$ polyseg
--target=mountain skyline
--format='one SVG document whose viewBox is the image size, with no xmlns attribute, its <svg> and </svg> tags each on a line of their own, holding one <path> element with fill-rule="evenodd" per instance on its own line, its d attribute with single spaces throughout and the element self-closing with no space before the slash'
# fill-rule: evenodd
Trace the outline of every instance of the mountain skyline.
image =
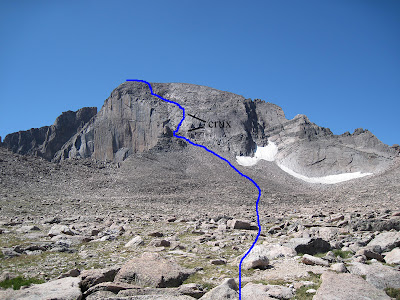
<svg viewBox="0 0 400 300">
<path fill-rule="evenodd" d="M 12 132 L 51 124 L 61 112 L 94 106 L 100 108 L 113 89 L 128 78 L 140 79 L 152 82 L 178 82 L 202 85 L 252 98 L 258 98 L 279 105 L 290 119 L 299 114 L 306 114 L 312 122 L 331 129 L 335 135 L 361 128 L 367 129 L 389 146 L 400 143 L 397 125 L 399 106 L 400 59 L 399 20 L 400 4 L 396 1 L 345 1 L 325 2 L 311 1 L 287 5 L 270 1 L 256 1 L 250 6 L 244 6 L 238 1 L 230 1 L 229 5 L 207 1 L 196 3 L 155 1 L 151 3 L 120 1 L 118 5 L 104 1 L 72 3 L 66 1 L 4 2 L 0 4 L 2 46 L 0 60 L 0 89 L 2 93 L 0 103 L 0 137 Z"/>
</svg>

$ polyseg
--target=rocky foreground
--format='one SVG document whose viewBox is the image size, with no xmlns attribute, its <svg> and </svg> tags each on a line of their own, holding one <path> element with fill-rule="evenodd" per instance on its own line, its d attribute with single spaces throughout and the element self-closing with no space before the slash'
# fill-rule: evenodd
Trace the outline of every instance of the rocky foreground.
<svg viewBox="0 0 400 300">
<path fill-rule="evenodd" d="M 234 299 L 238 299 L 238 263 L 257 235 L 257 225 L 246 220 L 239 220 L 226 216 L 207 218 L 177 218 L 173 216 L 142 216 L 115 220 L 99 218 L 94 222 L 86 222 L 84 217 L 68 218 L 51 217 L 39 222 L 26 220 L 22 222 L 2 222 L 0 227 L 2 252 L 1 261 L 1 281 L 20 275 L 28 278 L 37 277 L 42 278 L 47 282 L 16 291 L 10 289 L 0 291 L 0 299 Z M 348 211 L 338 214 L 329 211 L 310 214 L 299 213 L 282 216 L 269 216 L 262 224 L 262 233 L 257 244 L 243 262 L 242 271 L 242 299 L 390 299 L 388 294 L 400 291 L 400 211 L 382 210 L 359 213 Z"/>
<path fill-rule="evenodd" d="M 0 290 L 1 299 L 238 299 L 239 262 L 254 240 L 258 231 L 255 215 L 254 192 L 248 184 L 223 166 L 216 164 L 212 157 L 197 155 L 191 157 L 190 153 L 141 155 L 128 158 L 122 165 L 88 160 L 70 161 L 57 164 L 33 157 L 18 155 L 0 148 L 0 284 L 11 282 L 17 277 L 40 280 L 44 282 L 17 290 L 7 289 Z M 318 187 L 303 184 L 279 173 L 271 165 L 261 165 L 262 169 L 247 170 L 264 189 L 260 204 L 261 237 L 242 266 L 242 299 L 390 299 L 400 292 L 400 228 L 398 167 L 380 176 L 328 187 Z"/>
</svg>

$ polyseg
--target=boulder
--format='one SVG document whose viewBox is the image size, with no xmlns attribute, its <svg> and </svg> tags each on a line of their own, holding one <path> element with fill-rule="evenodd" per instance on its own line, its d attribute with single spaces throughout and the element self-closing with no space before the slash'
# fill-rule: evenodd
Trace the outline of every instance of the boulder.
<svg viewBox="0 0 400 300">
<path fill-rule="evenodd" d="M 355 222 L 352 223 L 352 229 L 356 231 L 369 231 L 373 232 L 380 231 L 378 232 L 384 231 L 388 231 L 394 229 L 398 231 L 400 230 L 400 219 L 374 219 L 370 220 L 359 220 Z"/>
<path fill-rule="evenodd" d="M 241 295 L 243 300 L 248 300 L 257 299 L 261 300 L 284 299 L 290 299 L 294 297 L 294 293 L 293 289 L 284 286 L 276 285 L 269 285 L 249 283 L 242 288 Z"/>
<path fill-rule="evenodd" d="M 22 254 L 16 251 L 12 248 L 4 248 L 1 250 L 3 255 L 5 256 L 3 257 L 9 258 L 16 257 L 21 255 Z"/>
<path fill-rule="evenodd" d="M 355 254 L 355 256 L 364 256 L 368 259 L 375 259 L 379 261 L 383 261 L 383 257 L 382 255 L 371 250 L 363 248 L 365 249 L 363 249 L 358 250 Z"/>
<path fill-rule="evenodd" d="M 169 247 L 171 243 L 168 241 L 164 239 L 155 239 L 151 241 L 150 240 L 149 246 L 158 247 Z"/>
<path fill-rule="evenodd" d="M 41 284 L 35 285 L 24 289 L 18 290 L 14 290 L 8 289 L 4 291 L 0 291 L 0 299 L 5 300 L 39 300 L 43 299 L 66 300 L 74 300 L 81 299 L 82 295 L 79 285 L 80 283 L 80 278 L 74 277 L 68 277 L 59 279 Z"/>
<path fill-rule="evenodd" d="M 194 298 L 184 295 L 166 295 L 162 294 L 140 295 L 136 295 L 125 297 L 123 297 L 119 292 L 117 296 L 113 293 L 109 291 L 99 291 L 90 295 L 85 299 L 88 300 L 114 300 L 112 299 L 119 300 L 123 300 L 121 299 L 128 300 L 193 300 Z M 122 290 L 122 292 L 125 291 L 129 291 L 127 290 Z"/>
<path fill-rule="evenodd" d="M 287 257 L 293 257 L 297 255 L 296 251 L 294 249 L 284 246 L 277 244 L 263 244 L 263 246 L 265 246 L 267 250 L 267 255 L 270 260 L 278 258 Z"/>
<path fill-rule="evenodd" d="M 232 300 L 239 299 L 238 288 L 234 279 L 230 278 L 231 279 L 225 279 L 223 283 L 209 291 L 200 298 L 202 300 L 223 300 L 227 299 Z"/>
<path fill-rule="evenodd" d="M 148 253 L 144 252 L 140 258 L 135 258 L 124 264 L 117 274 L 114 281 L 128 283 L 141 286 L 145 286 L 161 288 L 168 287 L 179 287 L 189 276 L 195 272 L 194 270 L 183 268 L 172 261 L 167 260 L 163 258 L 157 253 Z"/>
<path fill-rule="evenodd" d="M 376 287 L 380 289 L 390 288 L 394 288 L 399 289 L 400 287 L 400 271 L 396 270 L 391 267 L 383 265 L 380 263 L 365 264 L 356 262 L 353 262 L 348 268 L 351 273 L 356 275 L 365 276 L 365 280 Z"/>
<path fill-rule="evenodd" d="M 344 215 L 340 214 L 334 214 L 336 215 L 331 215 L 329 221 L 327 222 L 335 222 L 339 221 L 344 220 L 345 216 L 344 218 Z"/>
<path fill-rule="evenodd" d="M 60 225 L 56 224 L 58 225 L 53 225 L 48 233 L 48 236 L 52 237 L 57 236 L 63 234 L 70 235 L 74 235 L 74 232 L 66 225 Z"/>
<path fill-rule="evenodd" d="M 271 297 L 275 299 L 291 299 L 294 297 L 294 293 L 293 289 L 284 286 L 274 285 L 267 285 L 267 294 Z"/>
<path fill-rule="evenodd" d="M 227 223 L 227 227 L 231 229 L 239 229 L 250 230 L 251 228 L 251 224 L 248 222 L 235 219 L 231 220 L 228 220 Z"/>
<path fill-rule="evenodd" d="M 321 278 L 322 282 L 317 292 L 313 298 L 313 300 L 336 300 L 340 299 L 353 300 L 362 300 L 366 299 L 375 300 L 390 300 L 391 298 L 382 290 L 378 289 L 369 283 L 365 281 L 362 277 L 350 274 L 337 274 L 337 273 L 328 271 L 322 274 Z"/>
<path fill-rule="evenodd" d="M 320 238 L 293 238 L 287 243 L 283 245 L 285 246 L 294 249 L 297 253 L 308 254 L 313 255 L 319 253 L 323 253 L 328 251 L 332 248 L 331 247 L 330 243 Z"/>
<path fill-rule="evenodd" d="M 309 265 L 318 265 L 327 267 L 329 266 L 329 262 L 321 258 L 316 257 L 306 254 L 305 253 L 301 260 L 302 263 Z"/>
<path fill-rule="evenodd" d="M 107 282 L 112 282 L 114 279 L 116 275 L 119 270 L 119 268 L 107 268 L 105 269 L 101 269 L 83 270 L 80 275 L 81 280 L 81 287 L 83 291 L 85 291 L 94 286 L 100 284 L 98 283 Z"/>
<path fill-rule="evenodd" d="M 320 229 L 319 227 L 318 233 L 319 237 L 327 241 L 331 241 L 332 240 L 338 235 L 339 229 L 334 227 L 321 227 Z"/>
<path fill-rule="evenodd" d="M 169 297 L 173 297 L 184 296 L 178 290 L 178 288 L 156 288 L 146 287 L 144 288 L 139 288 L 127 289 L 121 290 L 118 294 L 119 298 L 117 299 L 121 299 L 123 296 L 124 298 L 123 299 L 154 299 L 155 295 L 163 299 L 168 296 Z M 174 299 L 176 298 L 171 298 Z"/>
<path fill-rule="evenodd" d="M 339 273 L 344 273 L 348 272 L 348 271 L 344 263 L 334 263 L 336 264 L 332 264 L 330 268 L 332 270 Z"/>
<path fill-rule="evenodd" d="M 395 248 L 389 252 L 387 252 L 384 258 L 385 262 L 389 264 L 395 264 L 400 265 L 400 248 Z"/>
<path fill-rule="evenodd" d="M 214 265 L 224 265 L 228 262 L 224 259 L 215 259 L 210 262 L 210 263 Z"/>
<path fill-rule="evenodd" d="M 157 237 L 162 237 L 165 235 L 163 233 L 156 231 L 154 232 L 152 232 L 148 234 L 148 236 Z"/>
<path fill-rule="evenodd" d="M 18 232 L 29 233 L 27 232 L 36 231 L 40 231 L 40 228 L 34 225 L 23 225 L 25 226 L 21 226 L 21 228 L 17 229 Z"/>
<path fill-rule="evenodd" d="M 190 296 L 194 298 L 198 299 L 204 295 L 205 293 L 202 286 L 200 284 L 190 283 L 188 284 L 184 284 L 180 286 L 177 290 L 181 293 L 185 295 Z"/>
<path fill-rule="evenodd" d="M 109 300 L 117 298 L 117 297 L 113 292 L 109 291 L 96 291 L 98 292 L 94 292 L 86 297 L 85 300 L 102 300 L 107 299 Z"/>
<path fill-rule="evenodd" d="M 80 270 L 78 269 L 72 269 L 60 275 L 58 279 L 59 279 L 67 277 L 78 277 L 80 274 Z"/>
<path fill-rule="evenodd" d="M 124 283 L 107 282 L 103 282 L 89 288 L 84 294 L 85 298 L 90 295 L 96 293 L 100 291 L 108 291 L 114 293 L 112 294 L 117 294 L 119 291 L 129 289 L 138 289 L 139 287 L 130 284 Z"/>
<path fill-rule="evenodd" d="M 130 248 L 131 247 L 136 247 L 144 245 L 144 241 L 142 237 L 140 236 L 136 236 L 132 239 L 127 243 L 126 243 L 124 247 Z"/>
<path fill-rule="evenodd" d="M 385 233 L 381 233 L 375 237 L 372 241 L 368 243 L 368 246 L 376 246 L 374 245 L 380 246 L 383 252 L 391 251 L 393 249 L 400 246 L 400 232 L 383 232 Z"/>
<path fill-rule="evenodd" d="M 242 300 L 251 300 L 255 299 L 260 300 L 274 300 L 275 298 L 270 297 L 267 293 L 268 289 L 266 285 L 260 284 L 255 284 L 250 282 L 245 285 L 241 290 L 241 296 Z"/>
<path fill-rule="evenodd" d="M 260 268 L 266 268 L 269 264 L 268 253 L 268 249 L 263 245 L 257 245 L 253 247 L 253 248 L 247 256 L 243 259 L 242 263 L 242 267 L 247 270 L 249 269 Z"/>
</svg>

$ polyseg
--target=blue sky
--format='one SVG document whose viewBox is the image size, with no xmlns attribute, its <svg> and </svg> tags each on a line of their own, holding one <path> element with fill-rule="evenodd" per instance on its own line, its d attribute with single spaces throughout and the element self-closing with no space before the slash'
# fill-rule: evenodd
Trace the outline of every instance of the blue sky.
<svg viewBox="0 0 400 300">
<path fill-rule="evenodd" d="M 100 108 L 113 89 L 128 78 L 146 80 L 152 82 L 184 82 L 204 85 L 240 94 L 248 98 L 259 98 L 282 106 L 288 119 L 298 114 L 305 114 L 318 125 L 331 128 L 335 135 L 361 127 L 371 130 L 385 144 L 400 143 L 399 119 L 400 97 L 400 0 L 371 0 L 234 1 L 184 1 L 117 1 L 0 1 L 0 137 L 15 131 L 52 124 L 57 116 L 67 110 L 76 110 L 85 106 L 96 106 Z"/>
</svg>

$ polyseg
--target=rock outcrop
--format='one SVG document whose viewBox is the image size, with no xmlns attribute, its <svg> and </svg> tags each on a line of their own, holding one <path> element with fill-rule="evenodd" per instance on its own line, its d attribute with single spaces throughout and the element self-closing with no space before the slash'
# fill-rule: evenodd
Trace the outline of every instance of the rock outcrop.
<svg viewBox="0 0 400 300">
<path fill-rule="evenodd" d="M 25 154 L 39 156 L 44 158 L 47 160 L 52 160 L 56 152 L 60 150 L 65 143 L 89 122 L 92 117 L 96 115 L 97 111 L 97 107 L 85 107 L 75 112 L 69 111 L 62 113 L 51 126 L 46 126 L 39 128 L 35 128 L 25 131 L 21 131 L 7 135 L 4 140 L 3 145 L 14 152 L 20 154 Z"/>
</svg>

